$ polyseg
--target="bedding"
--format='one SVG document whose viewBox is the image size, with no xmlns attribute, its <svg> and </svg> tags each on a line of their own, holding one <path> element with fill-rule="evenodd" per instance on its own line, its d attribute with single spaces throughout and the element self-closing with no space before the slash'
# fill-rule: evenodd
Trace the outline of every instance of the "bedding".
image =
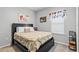
<svg viewBox="0 0 79 59">
<path fill-rule="evenodd" d="M 18 32 L 25 32 L 34 31 L 34 28 L 32 27 L 17 27 L 16 30 Z"/>
<path fill-rule="evenodd" d="M 31 32 L 26 32 L 28 33 L 22 32 L 16 32 L 14 35 L 14 39 L 16 40 L 24 46 L 27 47 L 30 52 L 34 51 L 34 52 L 39 49 L 41 45 L 45 43 L 45 42 L 51 38 L 52 38 L 53 34 L 52 36 L 52 33 L 48 32 L 43 32 L 37 31 L 33 31 Z"/>
</svg>

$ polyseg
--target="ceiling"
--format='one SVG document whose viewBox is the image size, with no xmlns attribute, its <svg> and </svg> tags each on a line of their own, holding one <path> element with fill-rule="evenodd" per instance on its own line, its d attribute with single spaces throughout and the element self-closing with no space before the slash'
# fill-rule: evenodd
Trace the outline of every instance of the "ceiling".
<svg viewBox="0 0 79 59">
<path fill-rule="evenodd" d="M 34 11 L 38 11 L 43 9 L 47 7 L 29 7 L 30 9 Z"/>
</svg>

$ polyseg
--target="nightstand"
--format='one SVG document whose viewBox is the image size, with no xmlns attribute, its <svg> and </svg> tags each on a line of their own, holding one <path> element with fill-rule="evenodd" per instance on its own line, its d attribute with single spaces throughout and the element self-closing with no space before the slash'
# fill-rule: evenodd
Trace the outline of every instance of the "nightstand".
<svg viewBox="0 0 79 59">
<path fill-rule="evenodd" d="M 38 27 L 34 27 L 34 30 L 37 31 L 38 29 Z"/>
</svg>

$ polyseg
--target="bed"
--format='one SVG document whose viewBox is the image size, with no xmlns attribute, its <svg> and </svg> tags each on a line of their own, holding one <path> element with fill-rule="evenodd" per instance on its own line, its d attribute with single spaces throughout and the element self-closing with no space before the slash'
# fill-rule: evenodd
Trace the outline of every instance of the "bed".
<svg viewBox="0 0 79 59">
<path fill-rule="evenodd" d="M 50 34 L 52 33 L 46 32 L 35 31 L 26 33 L 24 32 L 16 32 L 16 28 L 19 27 L 25 27 L 25 26 L 29 27 L 33 27 L 33 24 L 23 24 L 17 23 L 13 23 L 12 26 L 12 45 L 13 45 L 17 46 L 20 50 L 26 52 L 24 51 L 29 52 L 33 52 L 31 51 L 36 52 L 48 52 L 51 48 L 52 47 L 54 46 L 54 40 L 52 35 Z"/>
</svg>

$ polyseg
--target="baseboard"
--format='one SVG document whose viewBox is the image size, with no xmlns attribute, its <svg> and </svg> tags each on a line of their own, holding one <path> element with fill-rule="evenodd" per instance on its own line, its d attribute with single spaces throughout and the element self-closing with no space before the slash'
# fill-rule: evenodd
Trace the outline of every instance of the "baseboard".
<svg viewBox="0 0 79 59">
<path fill-rule="evenodd" d="M 56 41 L 54 42 L 61 44 L 68 46 L 68 44 L 62 42 Z"/>
<path fill-rule="evenodd" d="M 11 45 L 12 44 L 8 44 L 6 45 L 0 46 L 0 48 L 3 48 Z"/>
</svg>

